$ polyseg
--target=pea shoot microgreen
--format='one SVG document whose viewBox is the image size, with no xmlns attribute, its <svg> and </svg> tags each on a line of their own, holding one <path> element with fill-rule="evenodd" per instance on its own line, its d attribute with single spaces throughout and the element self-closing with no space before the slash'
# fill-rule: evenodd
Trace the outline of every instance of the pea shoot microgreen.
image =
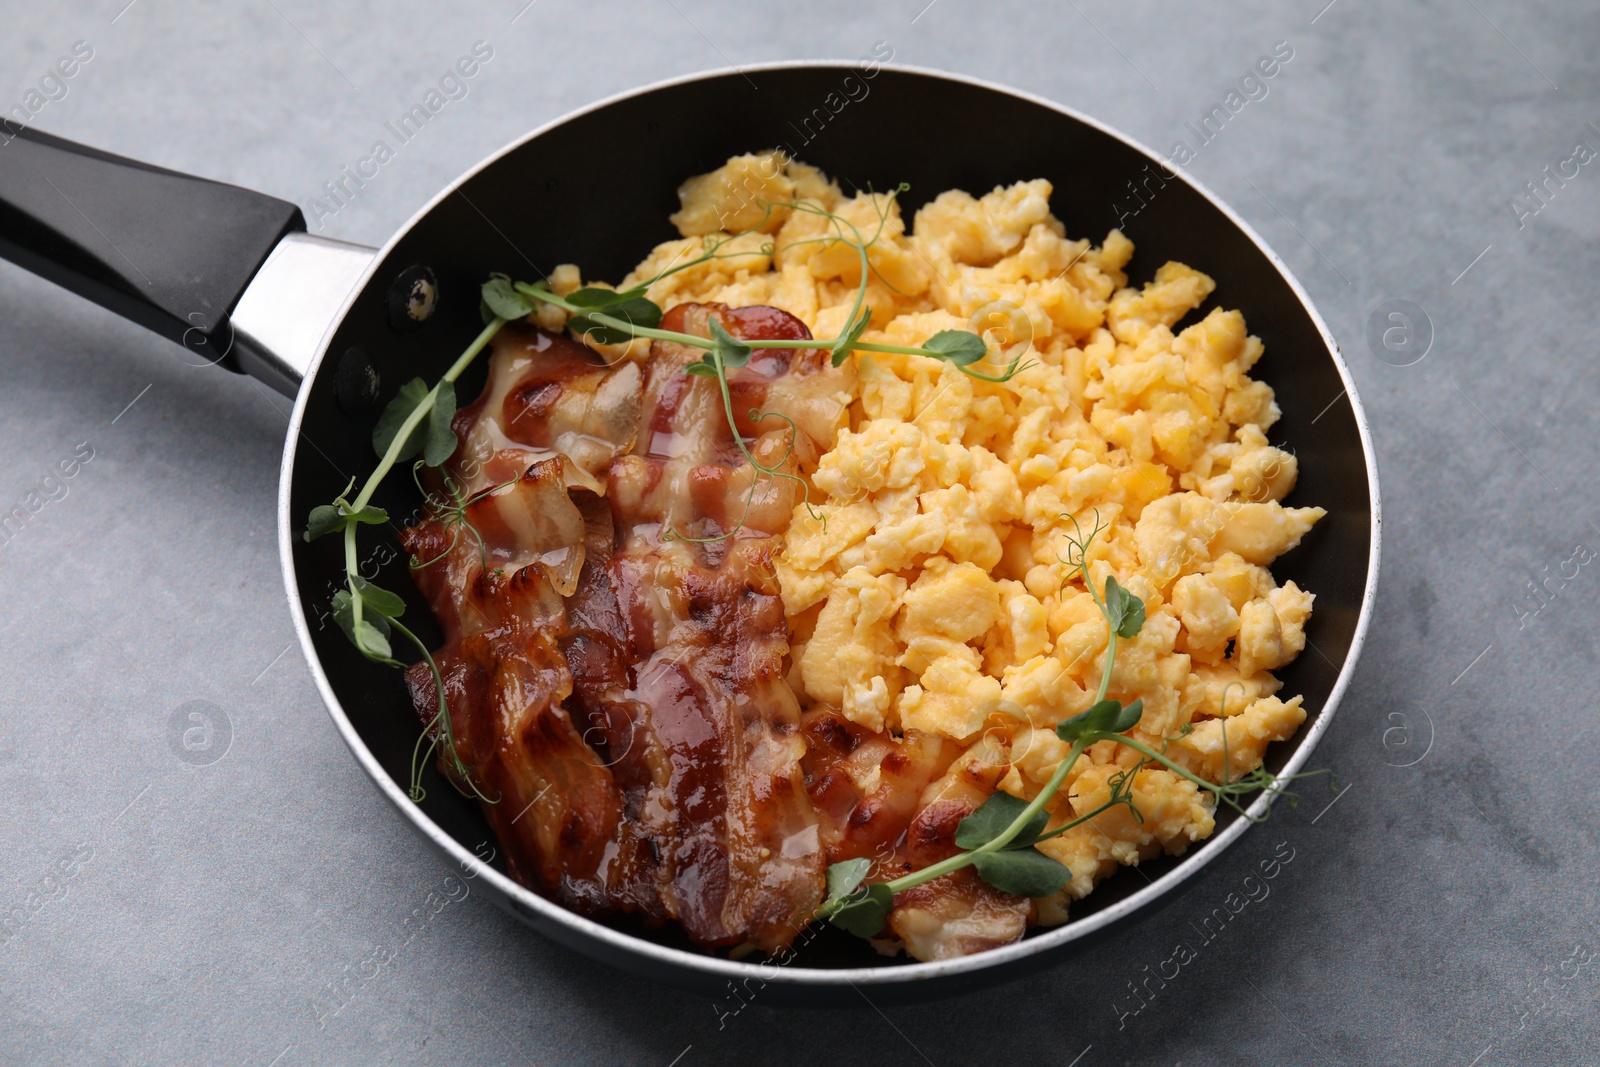
<svg viewBox="0 0 1600 1067">
<path fill-rule="evenodd" d="M 414 646 L 428 664 L 436 685 L 439 708 L 419 739 L 414 755 L 409 796 L 419 804 L 427 795 L 421 784 L 423 769 L 435 748 L 442 748 L 455 784 L 488 803 L 497 802 L 480 792 L 456 749 L 442 676 L 428 647 L 416 634 L 398 620 L 406 608 L 401 596 L 377 586 L 359 575 L 356 535 L 358 525 L 388 523 L 387 512 L 370 504 L 373 496 L 396 463 L 422 453 L 422 463 L 433 468 L 442 465 L 458 446 L 449 422 L 455 411 L 454 383 L 507 321 L 497 316 L 484 327 L 431 390 L 419 378 L 405 384 L 377 420 L 372 440 L 380 460 L 354 500 L 347 499 L 354 479 L 333 503 L 312 509 L 304 536 L 308 542 L 333 533 L 342 534 L 346 587 L 334 593 L 332 604 L 335 621 L 365 659 L 400 669 L 407 665 L 394 657 L 390 637 L 397 634 Z M 431 742 L 425 751 L 421 748 L 424 738 Z"/>
<path fill-rule="evenodd" d="M 1072 747 L 1031 803 L 1000 790 L 958 824 L 954 843 L 963 851 L 922 869 L 885 882 L 864 884 L 873 862 L 863 857 L 832 864 L 827 871 L 827 897 L 815 916 L 858 936 L 873 937 L 882 932 L 896 894 L 971 865 L 989 886 L 1018 896 L 1043 897 L 1057 893 L 1073 879 L 1070 869 L 1035 847 L 1119 805 L 1126 805 L 1135 821 L 1144 819 L 1134 800 L 1134 776 L 1148 764 L 1159 764 L 1255 822 L 1266 819 L 1250 815 L 1240 800 L 1262 789 L 1298 801 L 1283 785 L 1286 781 L 1330 772 L 1317 771 L 1280 778 L 1260 767 L 1236 779 L 1231 775 L 1226 728 L 1222 731 L 1224 754 L 1222 783 L 1208 781 L 1165 756 L 1166 743 L 1159 751 L 1126 733 L 1140 722 L 1143 709 L 1140 698 L 1126 705 L 1107 697 L 1119 640 L 1133 640 L 1144 626 L 1145 608 L 1141 599 L 1108 575 L 1103 594 L 1096 591 L 1089 570 L 1088 551 L 1093 540 L 1103 529 L 1097 517 L 1093 530 L 1085 537 L 1076 525 L 1064 562 L 1070 567 L 1062 587 L 1081 576 L 1107 625 L 1107 649 L 1096 698 L 1086 710 L 1056 724 L 1055 733 Z M 1087 747 L 1103 740 L 1129 747 L 1142 757 L 1135 766 L 1113 773 L 1108 779 L 1109 797 L 1093 810 L 1047 830 L 1050 814 L 1046 809 Z M 1227 689 L 1220 710 L 1225 726 Z"/>
</svg>

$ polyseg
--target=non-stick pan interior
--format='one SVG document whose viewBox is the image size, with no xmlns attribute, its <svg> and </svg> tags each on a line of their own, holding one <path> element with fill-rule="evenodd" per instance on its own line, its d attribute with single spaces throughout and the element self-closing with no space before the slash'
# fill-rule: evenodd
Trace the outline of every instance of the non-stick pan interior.
<svg viewBox="0 0 1600 1067">
<path fill-rule="evenodd" d="M 424 213 L 391 248 L 335 333 L 310 386 L 290 487 L 291 520 L 299 529 L 312 506 L 332 500 L 351 477 L 364 478 L 376 461 L 369 438 L 377 413 L 403 382 L 419 376 L 432 383 L 479 330 L 478 287 L 491 270 L 534 281 L 562 262 L 577 263 L 587 279 L 618 281 L 655 243 L 677 236 L 667 221 L 682 179 L 714 168 L 735 154 L 780 146 L 838 179 L 844 188 L 888 189 L 906 181 L 905 215 L 944 189 L 961 188 L 978 195 L 1000 184 L 1043 176 L 1055 185 L 1051 205 L 1071 236 L 1100 240 L 1118 223 L 1137 246 L 1130 272 L 1136 285 L 1173 258 L 1214 276 L 1218 292 L 1190 321 L 1217 305 L 1241 309 L 1267 351 L 1253 373 L 1273 386 L 1284 415 L 1270 437 L 1299 456 L 1299 483 L 1288 503 L 1326 507 L 1329 516 L 1273 569 L 1281 581 L 1291 579 L 1317 596 L 1306 652 L 1281 675 L 1286 693 L 1303 693 L 1310 718 L 1295 741 L 1274 747 L 1268 767 L 1279 768 L 1321 715 L 1355 637 L 1369 565 L 1372 508 L 1360 433 L 1333 359 L 1314 321 L 1279 268 L 1224 212 L 1178 177 L 1154 182 L 1155 162 L 1109 133 L 1042 104 L 962 81 L 906 71 L 806 66 L 710 76 L 624 98 L 565 122 L 501 155 Z M 307 545 L 295 538 L 294 574 L 321 665 L 353 726 L 396 784 L 406 786 L 418 727 L 398 671 L 365 662 L 333 624 L 328 604 L 343 572 L 336 538 Z M 395 540 L 397 526 L 362 528 L 362 556 L 368 577 L 408 596 L 407 622 L 432 641 L 438 636 Z M 492 838 L 479 812 L 430 772 L 424 812 L 470 853 Z M 390 288 L 402 271 L 418 265 L 432 269 L 440 287 L 437 312 L 420 328 L 397 329 L 389 315 Z M 372 409 L 351 415 L 336 401 L 335 376 L 342 354 L 363 348 L 380 375 L 379 401 Z M 807 942 L 797 966 L 896 966 L 862 942 L 830 930 Z M 1075 922 L 1129 895 L 1183 860 L 1161 859 L 1113 877 L 1073 910 Z M 414 514 L 420 501 L 408 477 L 391 475 L 376 501 L 398 520 Z M 484 377 L 481 361 L 458 388 L 463 403 L 478 392 Z M 637 931 L 640 937 L 682 946 L 674 931 Z"/>
</svg>

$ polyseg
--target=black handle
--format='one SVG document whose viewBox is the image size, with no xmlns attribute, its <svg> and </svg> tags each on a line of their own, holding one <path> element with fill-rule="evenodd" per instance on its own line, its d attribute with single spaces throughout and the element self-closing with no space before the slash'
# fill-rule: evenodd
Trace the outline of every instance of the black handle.
<svg viewBox="0 0 1600 1067">
<path fill-rule="evenodd" d="M 303 216 L 293 204 L 252 191 L 143 164 L 0 120 L 0 256 L 13 262 L 197 352 L 207 360 L 235 369 L 227 317 L 257 270 L 285 233 L 305 230 Z"/>
</svg>

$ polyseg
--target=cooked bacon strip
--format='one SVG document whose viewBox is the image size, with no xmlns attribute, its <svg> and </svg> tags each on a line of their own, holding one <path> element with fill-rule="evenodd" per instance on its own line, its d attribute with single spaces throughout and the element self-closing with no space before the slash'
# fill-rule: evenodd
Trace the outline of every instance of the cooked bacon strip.
<svg viewBox="0 0 1600 1067">
<path fill-rule="evenodd" d="M 941 738 L 909 734 L 897 741 L 861 727 L 829 709 L 807 714 L 804 729 L 810 747 L 805 762 L 809 792 L 820 816 L 829 863 L 863 856 L 875 861 L 868 879 L 882 882 L 930 866 L 959 851 L 953 838 L 958 824 L 993 792 L 1004 767 L 956 758 L 960 747 Z M 920 961 L 950 958 L 1011 942 L 1021 936 L 1035 915 L 1033 902 L 992 889 L 970 867 L 897 894 L 888 921 L 888 933 L 901 940 L 909 954 Z"/>
<path fill-rule="evenodd" d="M 605 900 L 603 863 L 621 802 L 609 772 L 599 763 L 563 704 L 572 687 L 572 677 L 556 640 L 562 626 L 563 604 L 537 564 L 508 577 L 490 574 L 475 581 L 471 596 L 482 627 L 436 655 L 442 673 L 458 752 L 480 790 L 499 801 L 482 807 L 505 851 L 512 876 L 576 907 L 590 910 Z M 426 721 L 438 711 L 433 675 L 424 662 L 409 667 L 406 678 L 415 706 Z"/>
<path fill-rule="evenodd" d="M 713 945 L 748 941 L 768 949 L 788 943 L 820 902 L 822 853 L 799 771 L 803 742 L 798 732 L 799 708 L 784 680 L 788 636 L 774 579 L 761 576 L 772 548 L 765 538 L 736 545 L 716 570 L 700 566 L 683 552 L 636 545 L 613 559 L 610 572 L 623 601 L 635 606 L 631 660 L 635 682 L 625 698 L 643 715 L 635 724 L 645 758 L 655 757 L 657 775 L 645 789 L 639 811 L 641 829 L 657 844 L 664 900 L 694 940 Z M 650 596 L 649 585 L 674 583 L 680 597 Z"/>
<path fill-rule="evenodd" d="M 1033 920 L 1034 902 L 1000 892 L 981 880 L 970 866 L 897 894 L 888 922 L 890 931 L 901 940 L 910 956 L 921 961 L 949 959 L 1008 944 L 1020 938 Z"/>
<path fill-rule="evenodd" d="M 717 538 L 739 527 L 746 534 L 780 535 L 804 493 L 804 486 L 790 478 L 759 477 L 750 497 L 752 471 L 735 446 L 719 390 L 712 379 L 687 375 L 683 368 L 705 355 L 702 349 L 657 341 L 643 383 L 641 432 L 633 454 L 612 465 L 612 492 L 620 521 L 661 525 L 689 538 Z M 842 372 L 829 368 L 823 350 L 755 349 L 747 365 L 728 374 L 734 417 L 748 448 L 765 467 L 780 466 L 788 474 L 813 466 L 824 442 L 830 441 L 850 396 Z M 809 337 L 804 324 L 778 309 L 761 307 L 730 309 L 711 304 L 682 304 L 670 310 L 661 327 L 706 337 L 709 317 L 715 314 L 731 335 L 752 341 Z M 708 559 L 719 556 L 723 542 L 708 545 Z M 773 413 L 757 421 L 750 412 Z"/>
<path fill-rule="evenodd" d="M 567 455 L 582 473 L 601 478 L 613 457 L 631 450 L 639 421 L 641 373 L 637 364 L 625 363 L 609 368 L 590 348 L 550 332 L 521 322 L 504 326 L 494 338 L 486 388 L 475 402 L 459 410 L 451 424 L 462 443 L 449 465 L 469 496 L 518 473 L 510 465 L 558 453 Z M 509 462 L 496 465 L 497 456 Z"/>
<path fill-rule="evenodd" d="M 606 574 L 624 623 L 632 688 L 611 701 L 633 712 L 630 754 L 621 763 L 652 762 L 653 776 L 639 798 L 638 825 L 654 845 L 662 900 L 694 940 L 707 944 L 751 943 L 768 949 L 788 944 L 821 901 L 823 855 L 800 769 L 799 707 L 786 682 L 788 635 L 771 559 L 802 486 L 764 477 L 756 483 L 755 505 L 744 508 L 753 473 L 735 446 L 715 382 L 683 373 L 701 350 L 657 341 L 645 376 L 642 435 L 633 455 L 613 462 L 608 491 L 620 537 Z M 709 305 L 682 305 L 664 317 L 662 328 L 706 336 L 710 314 L 743 340 L 808 336 L 802 323 L 774 309 L 729 310 Z M 747 366 L 729 375 L 731 390 L 744 410 L 761 407 L 774 381 L 822 375 L 822 363 L 811 350 L 756 350 Z M 763 434 L 750 449 L 771 466 L 794 444 L 786 468 L 793 470 L 803 449 L 814 455 L 818 443 L 784 424 Z M 682 538 L 733 534 L 701 545 Z"/>
<path fill-rule="evenodd" d="M 504 799 L 486 809 L 518 878 L 590 914 L 623 909 L 679 922 L 699 944 L 781 948 L 808 922 L 821 898 L 824 853 L 802 775 L 798 704 L 786 682 L 789 637 L 772 564 L 782 531 L 805 486 L 792 479 L 755 478 L 731 435 L 716 382 L 683 373 L 698 349 L 656 342 L 643 376 L 633 364 L 607 370 L 580 346 L 520 325 L 501 331 L 484 395 L 454 420 L 463 445 L 445 475 L 467 494 L 516 479 L 466 510 L 485 545 L 468 533 L 451 545 L 450 515 L 437 514 L 407 532 L 405 546 L 421 559 L 445 558 L 417 573 L 447 635 L 439 656 L 460 753 L 477 784 Z M 758 349 L 729 379 L 740 429 L 763 464 L 794 473 L 829 441 L 849 393 L 816 350 Z M 705 336 L 710 315 L 745 340 L 808 337 L 804 324 L 777 309 L 687 305 L 669 311 L 662 326 Z M 419 714 L 430 720 L 437 706 L 425 664 L 407 673 Z M 789 419 L 749 420 L 748 412 L 780 401 Z"/>
<path fill-rule="evenodd" d="M 447 516 L 432 516 L 401 533 L 401 544 L 421 566 L 413 574 L 445 633 L 447 647 L 461 635 L 485 630 L 482 612 L 474 608 L 476 584 L 486 562 L 489 570 L 512 574 L 537 563 L 558 592 L 571 593 L 584 559 L 585 520 L 571 500 L 567 486 L 573 468 L 565 457 L 558 455 L 530 463 L 503 488 L 478 498 L 464 509 L 463 522 Z"/>
<path fill-rule="evenodd" d="M 615 528 L 609 504 L 589 494 L 580 501 L 587 527 L 585 561 L 575 592 L 567 601 L 568 628 L 560 643 L 574 677 L 574 691 L 567 704 L 584 729 L 584 739 L 611 774 L 620 795 L 621 807 L 606 871 L 609 900 L 619 909 L 640 912 L 657 922 L 672 917 L 660 892 L 660 851 L 653 837 L 641 831 L 645 807 L 661 761 L 643 733 L 647 712 L 632 693 L 632 665 L 626 624 L 609 572 L 615 541 Z"/>
<path fill-rule="evenodd" d="M 810 797 L 819 814 L 829 864 L 859 857 L 873 858 L 877 866 L 868 878 L 884 881 L 909 871 L 903 852 L 904 840 L 913 818 L 922 807 L 921 797 L 928 785 L 943 776 L 961 749 L 942 737 L 911 732 L 898 741 L 855 724 L 834 711 L 823 709 L 808 714 L 803 728 L 809 747 L 803 764 Z"/>
</svg>

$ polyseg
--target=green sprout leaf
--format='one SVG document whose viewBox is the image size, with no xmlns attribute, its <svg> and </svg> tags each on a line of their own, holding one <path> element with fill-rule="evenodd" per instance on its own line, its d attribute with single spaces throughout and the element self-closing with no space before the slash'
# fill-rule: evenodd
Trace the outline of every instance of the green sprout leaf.
<svg viewBox="0 0 1600 1067">
<path fill-rule="evenodd" d="M 1105 604 L 1109 623 L 1120 638 L 1131 639 L 1139 633 L 1145 620 L 1145 608 L 1141 598 L 1122 587 L 1112 575 L 1107 580 L 1105 592 Z"/>
<path fill-rule="evenodd" d="M 403 385 L 380 416 L 374 428 L 372 440 L 375 452 L 381 457 L 385 455 L 405 421 L 427 397 L 430 390 L 420 378 L 415 378 Z M 397 458 L 407 459 L 422 449 L 427 433 L 426 423 L 422 423 L 413 429 Z"/>
<path fill-rule="evenodd" d="M 962 849 L 975 849 L 987 844 L 1009 829 L 1029 806 L 1027 802 L 1002 791 L 992 795 L 976 810 L 960 821 L 955 834 L 955 843 Z M 1018 849 L 1031 847 L 1044 830 L 1050 814 L 1042 808 L 1034 814 L 1005 848 Z"/>
<path fill-rule="evenodd" d="M 1119 734 L 1123 733 L 1137 725 L 1142 716 L 1142 697 L 1123 707 L 1112 723 L 1110 732 Z"/>
<path fill-rule="evenodd" d="M 893 904 L 894 892 L 884 883 L 876 883 L 861 890 L 844 902 L 830 917 L 830 922 L 852 934 L 865 938 L 873 937 L 882 931 Z"/>
<path fill-rule="evenodd" d="M 662 319 L 662 309 L 644 296 L 645 288 L 639 287 L 621 292 L 595 287 L 586 287 L 569 294 L 565 302 L 584 310 L 569 322 L 569 327 L 579 335 L 587 334 L 600 344 L 622 343 L 634 339 L 636 328 L 655 329 Z M 595 321 L 591 316 L 600 314 L 622 321 L 629 328 L 623 329 Z"/>
<path fill-rule="evenodd" d="M 647 288 L 641 287 L 621 291 L 595 286 L 587 286 L 574 291 L 565 297 L 566 302 L 578 308 L 597 311 L 604 311 L 621 304 L 644 296 Z"/>
<path fill-rule="evenodd" d="M 496 316 L 508 320 L 516 320 L 526 318 L 534 309 L 532 301 L 514 288 L 510 278 L 502 274 L 491 274 L 490 279 L 481 286 L 481 297 L 483 305 Z"/>
<path fill-rule="evenodd" d="M 355 622 L 353 612 L 353 600 L 348 590 L 341 589 L 333 595 L 332 604 L 334 619 L 346 635 L 367 658 L 386 662 L 392 660 L 388 620 L 381 614 L 362 618 L 358 626 Z"/>
<path fill-rule="evenodd" d="M 1034 898 L 1050 896 L 1066 886 L 1073 879 L 1070 870 L 1057 861 L 1033 848 L 974 853 L 973 865 L 981 878 L 996 889 L 1018 896 Z"/>
<path fill-rule="evenodd" d="M 365 606 L 380 615 L 390 618 L 396 618 L 403 614 L 405 607 L 404 599 L 394 593 L 374 585 L 358 575 L 354 577 L 355 587 Z"/>
<path fill-rule="evenodd" d="M 956 330 L 945 330 L 933 335 L 921 346 L 938 358 L 943 359 L 959 367 L 966 366 L 983 359 L 987 354 L 987 345 L 983 338 L 971 332 Z"/>
<path fill-rule="evenodd" d="M 389 515 L 369 502 L 398 461 L 423 451 L 427 458 L 413 464 L 413 474 L 426 463 L 442 463 L 458 446 L 449 425 L 457 407 L 453 383 L 489 345 L 508 320 L 488 305 L 492 298 L 506 314 L 525 314 L 531 306 L 504 276 L 491 279 L 481 306 L 486 324 L 431 390 L 419 379 L 406 383 L 386 407 L 372 433 L 379 462 L 351 503 L 354 478 L 330 504 L 318 506 L 307 515 L 307 540 L 342 531 L 347 539 L 345 586 L 332 596 L 333 615 L 340 629 L 364 657 L 390 667 L 401 668 L 391 642 L 397 638 L 407 640 L 429 665 L 439 697 L 433 722 L 422 730 L 413 751 L 411 798 L 420 803 L 425 794 L 420 784 L 425 761 L 437 750 L 448 767 L 448 778 L 457 789 L 491 805 L 499 800 L 482 792 L 457 750 L 449 718 L 443 678 L 427 645 L 398 619 L 406 608 L 402 597 L 371 584 L 359 574 L 353 543 L 357 524 L 388 523 Z M 404 442 L 395 440 L 410 423 Z"/>
<path fill-rule="evenodd" d="M 831 361 L 833 366 L 837 367 L 841 365 L 855 344 L 870 325 L 872 316 L 870 309 L 864 309 L 861 315 L 846 333 L 841 336 L 831 349 Z"/>
<path fill-rule="evenodd" d="M 707 357 L 692 363 L 685 367 L 685 372 L 690 375 L 711 377 L 715 378 L 719 375 L 716 367 Z"/>
<path fill-rule="evenodd" d="M 450 425 L 456 412 L 456 399 L 453 382 L 441 381 L 436 388 L 436 399 L 427 419 L 424 443 L 422 447 L 424 460 L 429 467 L 437 467 L 444 463 L 454 452 L 457 446 L 457 439 Z"/>
<path fill-rule="evenodd" d="M 1142 714 L 1142 699 L 1137 699 L 1125 707 L 1115 700 L 1107 699 L 1098 702 L 1085 711 L 1057 724 L 1056 733 L 1061 740 L 1072 744 L 1088 733 L 1121 733 L 1137 724 Z"/>
<path fill-rule="evenodd" d="M 330 505 L 319 505 L 310 512 L 304 537 L 305 541 L 312 541 L 331 533 L 338 532 L 355 523 L 380 524 L 388 522 L 387 511 L 370 504 L 359 511 L 351 511 L 342 498 L 338 503 Z"/>
<path fill-rule="evenodd" d="M 872 861 L 866 858 L 857 858 L 836 863 L 829 866 L 826 873 L 826 881 L 829 900 L 839 900 L 848 896 L 858 888 L 871 869 Z"/>
<path fill-rule="evenodd" d="M 362 619 L 352 638 L 361 652 L 370 659 L 381 661 L 392 660 L 392 651 L 388 638 L 387 626 L 379 616 L 372 620 Z"/>
<path fill-rule="evenodd" d="M 347 523 L 347 513 L 343 507 L 335 505 L 319 505 L 313 509 L 308 518 L 307 527 L 304 533 L 304 539 L 308 542 L 337 531 L 343 530 Z"/>
<path fill-rule="evenodd" d="M 713 352 L 719 356 L 723 366 L 729 368 L 743 367 L 747 364 L 753 348 L 748 344 L 734 337 L 725 330 L 718 320 L 713 317 L 708 320 L 710 336 L 713 346 Z"/>
<path fill-rule="evenodd" d="M 872 861 L 864 857 L 832 864 L 826 874 L 828 897 L 823 909 L 830 912 L 828 921 L 860 937 L 872 937 L 881 931 L 893 901 L 893 892 L 884 883 L 859 888 L 872 867 Z"/>
</svg>

